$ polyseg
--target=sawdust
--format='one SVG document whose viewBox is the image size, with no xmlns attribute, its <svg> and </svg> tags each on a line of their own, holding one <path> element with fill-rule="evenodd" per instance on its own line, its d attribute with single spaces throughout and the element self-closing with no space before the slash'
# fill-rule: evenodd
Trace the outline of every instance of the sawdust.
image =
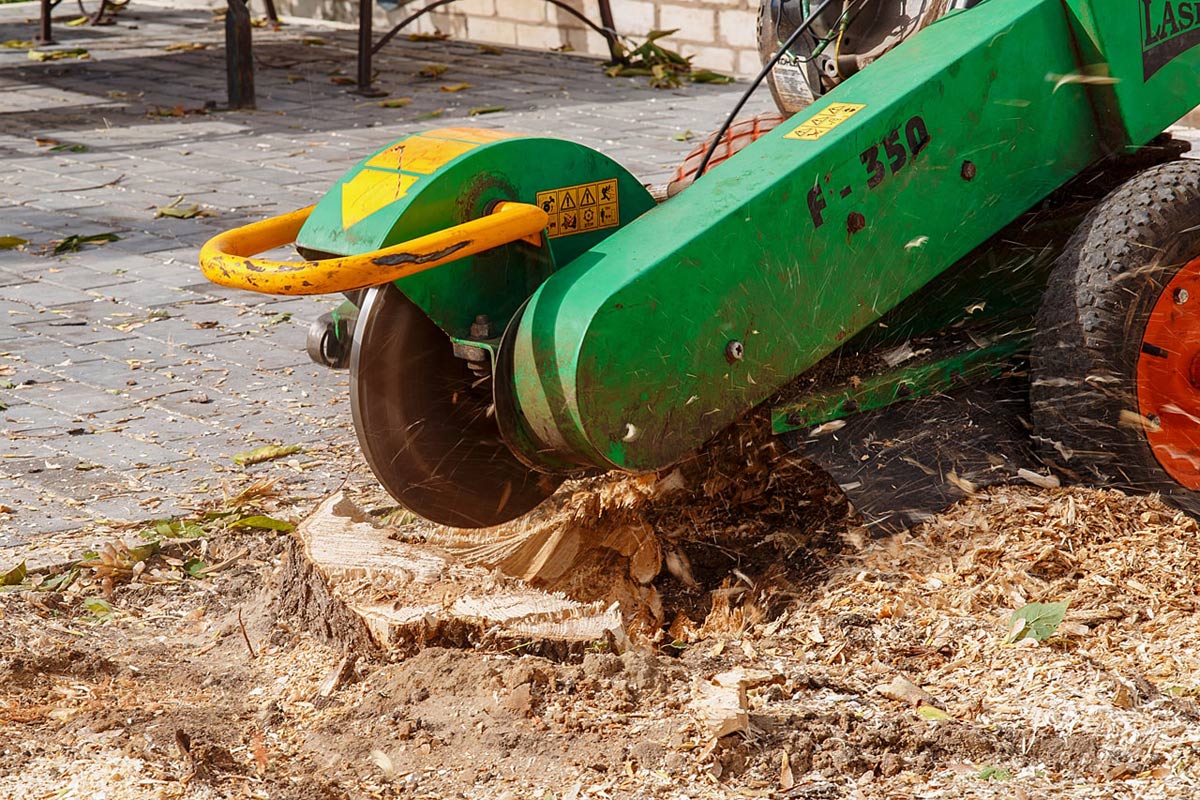
<svg viewBox="0 0 1200 800">
<path fill-rule="evenodd" d="M 911 533 L 876 541 L 843 526 L 809 540 L 828 545 L 798 573 L 790 593 L 770 607 L 734 574 L 756 565 L 737 558 L 739 524 L 767 538 L 800 522 L 768 485 L 750 501 L 781 509 L 772 525 L 731 513 L 722 569 L 697 569 L 721 534 L 708 517 L 628 485 L 601 502 L 605 514 L 635 511 L 692 561 L 691 587 L 666 568 L 655 580 L 667 613 L 689 618 L 682 631 L 618 655 L 606 645 L 556 661 L 509 652 L 430 647 L 399 663 L 352 657 L 309 636 L 275 603 L 282 540 L 271 534 L 213 541 L 210 560 L 249 548 L 253 554 L 204 581 L 114 586 L 115 615 L 100 621 L 68 597 L 29 592 L 0 594 L 0 797 L 136 798 L 605 797 L 711 798 L 746 795 L 814 798 L 1189 797 L 1197 793 L 1200 741 L 1196 592 L 1197 525 L 1156 500 L 1083 489 L 1007 488 L 976 496 Z M 1043 644 L 1005 645 L 1008 614 L 1029 599 L 1070 602 L 1060 633 Z M 697 684 L 723 680 L 737 675 L 745 725 L 718 739 L 697 705 Z"/>
<path fill-rule="evenodd" d="M 771 434 L 767 414 L 756 410 L 709 442 L 697 454 L 664 473 L 627 477 L 614 474 L 567 483 L 554 497 L 518 521 L 482 531 L 465 531 L 414 523 L 397 529 L 396 538 L 436 544 L 469 563 L 498 568 L 545 591 L 562 592 L 579 601 L 620 603 L 630 632 L 656 643 L 664 638 L 691 639 L 701 631 L 740 628 L 775 614 L 782 604 L 807 591 L 802 585 L 841 544 L 833 532 L 842 528 L 847 511 L 844 497 L 818 469 L 788 453 Z M 721 584 L 715 598 L 702 586 Z"/>
</svg>

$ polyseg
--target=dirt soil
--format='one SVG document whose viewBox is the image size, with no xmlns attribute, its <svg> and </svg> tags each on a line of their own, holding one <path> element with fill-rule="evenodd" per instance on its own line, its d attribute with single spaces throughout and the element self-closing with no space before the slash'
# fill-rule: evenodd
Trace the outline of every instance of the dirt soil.
<svg viewBox="0 0 1200 800">
<path fill-rule="evenodd" d="M 120 547 L 81 571 L 71 587 L 46 590 L 49 572 L 0 595 L 0 798 L 37 798 L 627 798 L 1200 797 L 1200 533 L 1194 520 L 1152 499 L 1086 489 L 1004 488 L 973 497 L 912 532 L 877 540 L 769 480 L 750 492 L 743 481 L 703 487 L 727 513 L 646 512 L 674 559 L 654 582 L 662 603 L 662 625 L 621 652 L 605 641 L 549 659 L 523 652 L 429 648 L 391 664 L 354 655 L 299 628 L 277 602 L 286 532 L 233 529 L 198 540 L 167 540 L 138 566 Z M 1066 618 L 1049 640 L 1008 643 L 1010 614 L 1030 601 L 1068 601 Z M 734 709 L 720 707 L 721 688 L 733 675 Z M 264 500 L 264 512 L 287 516 L 284 499 Z"/>
</svg>

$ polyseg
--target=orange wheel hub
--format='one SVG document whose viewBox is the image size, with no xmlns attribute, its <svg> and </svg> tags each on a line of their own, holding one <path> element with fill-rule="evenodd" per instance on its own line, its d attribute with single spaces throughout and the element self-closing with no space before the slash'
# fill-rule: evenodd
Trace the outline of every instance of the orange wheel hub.
<svg viewBox="0 0 1200 800">
<path fill-rule="evenodd" d="M 1180 484 L 1191 490 L 1200 490 L 1200 257 L 1182 267 L 1160 295 L 1149 317 L 1143 334 L 1137 368 L 1137 393 L 1139 408 L 1148 444 L 1163 469 Z"/>
</svg>

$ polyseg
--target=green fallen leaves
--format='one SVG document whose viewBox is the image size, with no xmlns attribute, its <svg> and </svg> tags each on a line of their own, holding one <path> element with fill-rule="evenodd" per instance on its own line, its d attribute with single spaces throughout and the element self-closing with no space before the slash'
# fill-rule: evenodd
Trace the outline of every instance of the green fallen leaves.
<svg viewBox="0 0 1200 800">
<path fill-rule="evenodd" d="M 49 592 L 56 591 L 65 591 L 79 576 L 79 569 L 73 566 L 61 573 L 45 580 L 36 586 L 36 590 Z"/>
<path fill-rule="evenodd" d="M 54 152 L 69 151 L 79 153 L 88 152 L 88 146 L 81 144 L 59 144 L 49 148 L 49 151 Z"/>
<path fill-rule="evenodd" d="M 11 586 L 19 584 L 24 581 L 27 573 L 26 563 L 23 559 L 21 563 L 5 572 L 0 575 L 0 586 Z"/>
<path fill-rule="evenodd" d="M 100 597 L 89 597 L 82 600 L 83 607 L 100 621 L 107 619 L 115 613 L 115 609 L 110 602 Z"/>
<path fill-rule="evenodd" d="M 165 538 L 197 538 L 204 535 L 204 530 L 198 523 L 180 519 L 156 521 L 153 525 L 153 535 Z"/>
<path fill-rule="evenodd" d="M 468 114 L 470 116 L 476 116 L 493 113 L 501 112 L 505 110 L 505 106 L 495 105 L 490 106 L 482 106 L 469 109 Z"/>
<path fill-rule="evenodd" d="M 58 243 L 53 250 L 54 255 L 70 252 L 76 252 L 83 246 L 89 244 L 101 245 L 121 240 L 120 236 L 115 233 L 107 232 L 103 233 L 82 236 L 76 235 L 69 236 Z"/>
<path fill-rule="evenodd" d="M 439 77 L 449 69 L 449 65 L 435 63 L 422 66 L 416 73 L 416 76 L 434 79 Z"/>
<path fill-rule="evenodd" d="M 54 51 L 41 51 L 32 49 L 27 52 L 27 58 L 32 61 L 39 62 L 58 60 L 73 58 L 84 59 L 89 58 L 89 52 L 85 49 L 73 49 Z"/>
<path fill-rule="evenodd" d="M 1068 607 L 1068 602 L 1058 603 L 1030 603 L 1014 612 L 1009 621 L 1009 632 L 1004 641 L 1008 645 L 1024 639 L 1031 639 L 1040 643 L 1051 637 L 1061 623 Z"/>
<path fill-rule="evenodd" d="M 378 101 L 377 105 L 383 108 L 400 108 L 411 104 L 413 98 L 406 97 L 401 98 L 392 98 Z"/>
<path fill-rule="evenodd" d="M 916 710 L 917 715 L 925 719 L 935 721 L 951 720 L 953 717 L 945 711 L 930 704 L 921 704 Z"/>
<path fill-rule="evenodd" d="M 263 515 L 252 515 L 237 520 L 229 524 L 229 528 L 246 528 L 253 529 L 272 530 L 282 532 L 291 532 L 295 527 L 292 523 Z"/>
<path fill-rule="evenodd" d="M 29 240 L 14 236 L 0 236 L 0 250 L 14 250 L 25 246 L 29 244 Z"/>
<path fill-rule="evenodd" d="M 116 611 L 106 599 L 113 583 L 143 580 L 155 582 L 207 579 L 239 559 L 246 552 L 209 564 L 214 552 L 209 545 L 215 538 L 252 530 L 287 533 L 294 529 L 293 523 L 262 514 L 261 500 L 276 496 L 273 480 L 256 480 L 214 505 L 186 519 L 175 518 L 152 521 L 140 533 L 141 543 L 113 539 L 81 554 L 78 559 L 59 571 L 27 573 L 24 563 L 0 575 L 0 585 L 42 592 L 66 593 L 73 586 L 72 596 L 78 599 L 84 611 L 102 621 Z M 103 597 L 92 596 L 102 589 Z"/>
<path fill-rule="evenodd" d="M 284 457 L 302 452 L 302 445 L 267 445 L 249 450 L 236 453 L 233 457 L 233 461 L 240 466 L 247 466 Z"/>
<path fill-rule="evenodd" d="M 133 563 L 144 561 L 160 551 L 160 543 L 157 541 L 152 541 L 145 544 L 133 547 L 128 549 L 128 553 L 130 558 Z"/>
<path fill-rule="evenodd" d="M 677 88 L 684 80 L 699 83 L 732 83 L 733 78 L 708 70 L 692 70 L 691 56 L 685 57 L 675 51 L 658 44 L 658 40 L 676 33 L 676 30 L 652 30 L 640 45 L 630 47 L 625 42 L 619 42 L 615 49 L 620 62 L 606 69 L 604 73 L 610 77 L 648 77 L 653 88 Z"/>
<path fill-rule="evenodd" d="M 215 216 L 214 212 L 202 209 L 198 203 L 187 205 L 181 205 L 185 197 L 181 195 L 176 197 L 167 206 L 155 207 L 155 218 L 162 218 L 189 219 L 199 217 Z"/>
<path fill-rule="evenodd" d="M 976 776 L 978 780 L 989 781 L 1006 781 L 1011 780 L 1013 776 L 1012 772 L 1006 769 L 989 765 L 984 765 Z"/>
<path fill-rule="evenodd" d="M 730 76 L 722 74 L 709 70 L 699 70 L 688 73 L 687 78 L 690 82 L 702 84 L 729 84 L 734 82 L 734 78 Z"/>
</svg>

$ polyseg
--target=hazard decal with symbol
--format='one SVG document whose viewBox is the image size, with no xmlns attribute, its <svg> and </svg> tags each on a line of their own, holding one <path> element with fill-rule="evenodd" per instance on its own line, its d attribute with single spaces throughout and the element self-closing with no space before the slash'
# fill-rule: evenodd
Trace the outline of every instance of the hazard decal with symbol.
<svg viewBox="0 0 1200 800">
<path fill-rule="evenodd" d="M 618 226 L 619 222 L 619 207 L 617 179 L 605 180 L 539 192 L 536 196 L 536 203 L 549 217 L 547 228 L 549 239 Z"/>
<path fill-rule="evenodd" d="M 812 141 L 820 138 L 844 122 L 866 106 L 862 104 L 844 103 L 834 103 L 816 113 L 801 125 L 785 135 L 785 139 L 805 140 Z"/>
</svg>

